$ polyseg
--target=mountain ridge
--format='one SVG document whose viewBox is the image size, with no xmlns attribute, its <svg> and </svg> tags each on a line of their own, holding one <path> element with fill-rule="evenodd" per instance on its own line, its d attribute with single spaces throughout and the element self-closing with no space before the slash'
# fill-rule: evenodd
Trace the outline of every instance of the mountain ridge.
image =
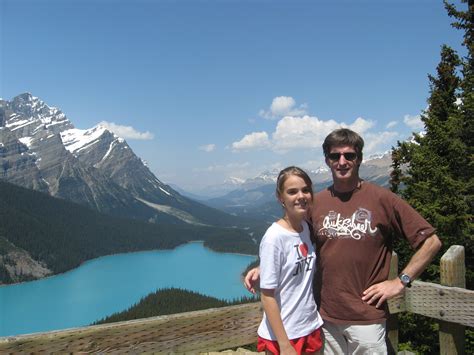
<svg viewBox="0 0 474 355">
<path fill-rule="evenodd" d="M 155 249 L 171 249 L 181 244 L 196 240 L 204 241 L 204 246 L 216 251 L 225 252 L 234 252 L 256 255 L 258 247 L 248 230 L 241 229 L 187 224 L 158 224 L 108 215 L 64 199 L 54 198 L 45 193 L 21 187 L 4 181 L 0 181 L 0 236 L 0 284 L 27 281 L 64 272 L 79 266 L 85 261 L 105 255 Z"/>
<path fill-rule="evenodd" d="M 159 180 L 133 151 L 124 139 L 119 137 L 100 124 L 92 128 L 84 130 L 77 129 L 60 109 L 48 105 L 28 92 L 15 97 L 10 101 L 0 99 L 0 179 L 21 186 L 47 193 L 52 196 L 62 198 L 96 209 L 97 211 L 117 216 L 135 218 L 156 223 L 197 223 L 223 226 L 230 225 L 247 226 L 253 222 L 245 221 L 183 196 L 168 185 Z M 194 218 L 181 218 L 189 214 Z"/>
<path fill-rule="evenodd" d="M 265 185 L 271 184 L 275 185 L 280 169 L 275 169 L 270 171 L 266 170 L 255 176 L 250 178 L 244 179 L 233 177 L 228 178 L 222 183 L 202 188 L 197 192 L 190 192 L 176 186 L 173 187 L 183 195 L 201 201 L 209 201 L 214 199 L 225 198 L 226 195 L 235 193 L 238 191 L 248 191 L 260 188 Z M 372 170 L 373 174 L 377 167 L 381 170 L 376 174 L 385 174 L 389 171 L 391 163 L 391 151 L 381 153 L 373 154 L 364 159 L 362 163 L 362 173 L 365 170 Z M 323 165 L 315 169 L 305 169 L 315 184 L 331 181 L 331 176 L 330 171 L 327 166 Z M 370 172 L 366 172 L 367 177 L 371 178 Z"/>
<path fill-rule="evenodd" d="M 220 209 L 226 212 L 237 216 L 257 218 L 268 223 L 280 217 L 281 217 L 281 209 L 276 200 L 275 193 L 275 182 L 263 184 L 253 188 L 247 189 L 244 184 L 242 188 L 233 190 L 222 196 L 209 199 L 201 199 L 202 202 L 212 207 Z M 390 173 L 391 169 L 391 152 L 369 157 L 368 159 L 363 161 L 360 168 L 360 176 L 364 179 L 385 187 L 389 186 Z M 327 187 L 332 184 L 332 177 L 329 170 L 322 167 L 313 171 L 307 171 L 312 180 L 314 191 L 319 191 Z M 275 171 L 274 176 L 275 181 L 277 176 L 278 172 Z M 263 174 L 269 176 L 268 171 Z"/>
</svg>

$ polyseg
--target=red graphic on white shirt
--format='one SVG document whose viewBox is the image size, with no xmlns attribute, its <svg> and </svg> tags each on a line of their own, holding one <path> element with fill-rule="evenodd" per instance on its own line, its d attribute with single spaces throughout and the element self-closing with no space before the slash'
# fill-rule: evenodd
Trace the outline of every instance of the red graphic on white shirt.
<svg viewBox="0 0 474 355">
<path fill-rule="evenodd" d="M 291 276 L 296 276 L 305 272 L 308 271 L 312 270 L 312 266 L 314 257 L 313 255 L 308 256 L 308 252 L 309 250 L 308 245 L 304 242 L 300 244 L 295 244 L 294 247 L 298 256 L 296 261 L 295 264 L 295 268 L 294 272 Z"/>
<path fill-rule="evenodd" d="M 305 257 L 307 256 L 308 252 L 308 247 L 306 243 L 303 243 L 299 245 L 299 249 L 302 256 Z"/>
</svg>

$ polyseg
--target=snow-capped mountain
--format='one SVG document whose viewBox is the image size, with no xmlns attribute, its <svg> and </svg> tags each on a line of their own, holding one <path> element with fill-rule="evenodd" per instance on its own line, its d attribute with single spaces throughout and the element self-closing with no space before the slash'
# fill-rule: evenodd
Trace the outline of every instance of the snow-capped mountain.
<svg viewBox="0 0 474 355">
<path fill-rule="evenodd" d="M 105 213 L 154 221 L 164 221 L 173 223 L 224 224 L 229 222 L 227 215 L 184 197 L 167 185 L 161 182 L 135 154 L 124 140 L 100 125 L 86 130 L 77 130 L 61 110 L 49 106 L 37 97 L 25 92 L 10 101 L 0 100 L 0 178 L 9 182 L 88 206 Z"/>
<path fill-rule="evenodd" d="M 245 190 L 249 190 L 262 186 L 269 184 L 275 184 L 277 180 L 279 172 L 279 170 L 274 170 L 270 171 L 265 171 L 255 177 L 244 180 L 241 185 L 241 188 Z"/>
<path fill-rule="evenodd" d="M 257 176 L 246 179 L 235 177 L 229 177 L 219 184 L 213 184 L 194 191 L 191 193 L 178 188 L 176 189 L 185 195 L 198 200 L 203 201 L 213 198 L 218 198 L 236 190 L 249 190 L 270 184 L 275 184 L 279 171 L 265 171 Z"/>
<path fill-rule="evenodd" d="M 265 171 L 254 177 L 246 179 L 232 178 L 226 180 L 223 184 L 210 186 L 199 191 L 199 200 L 217 208 L 223 208 L 227 206 L 254 204 L 262 199 L 266 201 L 273 198 L 273 195 L 269 196 L 258 191 L 260 190 L 271 191 L 272 194 L 279 174 L 279 170 L 273 170 L 271 171 Z M 368 156 L 362 163 L 360 172 L 362 177 L 367 180 L 374 181 L 382 185 L 387 185 L 390 172 L 391 158 L 390 151 Z M 306 170 L 315 185 L 329 185 L 332 180 L 331 171 L 324 165 L 312 170 Z M 190 193 L 183 192 L 185 195 L 192 196 Z"/>
<path fill-rule="evenodd" d="M 244 181 L 240 187 L 224 195 L 207 200 L 205 203 L 211 206 L 239 216 L 251 216 L 271 221 L 278 217 L 281 211 L 280 206 L 276 203 L 275 192 L 275 184 L 279 172 L 275 171 L 270 174 L 265 172 L 254 178 Z M 384 153 L 370 156 L 361 164 L 360 171 L 360 176 L 364 179 L 378 184 L 384 186 L 388 186 L 391 168 L 391 152 Z M 308 172 L 313 182 L 314 191 L 318 191 L 328 186 L 332 183 L 332 178 L 331 173 L 325 165 L 316 169 Z M 259 184 L 255 184 L 253 188 L 244 188 L 252 185 L 248 182 L 259 182 Z"/>
<path fill-rule="evenodd" d="M 310 173 L 311 174 L 313 175 L 324 174 L 330 171 L 329 170 L 327 167 L 320 166 L 320 167 L 314 170 L 311 170 Z"/>
</svg>

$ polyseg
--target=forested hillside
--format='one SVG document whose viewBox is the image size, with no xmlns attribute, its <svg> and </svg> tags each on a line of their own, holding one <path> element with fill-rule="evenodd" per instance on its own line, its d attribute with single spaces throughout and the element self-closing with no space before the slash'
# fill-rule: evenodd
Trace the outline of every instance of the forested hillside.
<svg viewBox="0 0 474 355">
<path fill-rule="evenodd" d="M 221 307 L 257 301 L 254 297 L 243 298 L 230 302 L 207 296 L 191 291 L 173 288 L 156 291 L 143 298 L 136 304 L 124 311 L 116 313 L 94 323 L 95 324 L 100 324 L 131 320 L 164 315 L 213 308 Z"/>
<path fill-rule="evenodd" d="M 155 249 L 169 249 L 192 240 L 203 240 L 205 246 L 217 251 L 235 252 L 250 254 L 257 254 L 257 246 L 247 231 L 235 228 L 220 228 L 208 226 L 160 224 L 147 223 L 142 221 L 114 217 L 98 213 L 85 207 L 60 199 L 53 198 L 45 194 L 0 181 L 0 283 L 11 283 L 38 278 L 23 267 L 26 262 L 18 260 L 18 255 L 27 255 L 43 268 L 47 268 L 54 274 L 64 272 L 78 266 L 84 261 L 101 256 L 110 254 Z"/>
</svg>

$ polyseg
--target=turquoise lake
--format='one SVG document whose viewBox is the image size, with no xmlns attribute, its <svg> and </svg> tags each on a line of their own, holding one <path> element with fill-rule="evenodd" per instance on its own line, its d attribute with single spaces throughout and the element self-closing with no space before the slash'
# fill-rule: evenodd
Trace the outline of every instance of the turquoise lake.
<svg viewBox="0 0 474 355">
<path fill-rule="evenodd" d="M 202 243 L 195 242 L 184 245 L 170 251 L 152 251 L 106 256 L 86 262 L 78 268 L 63 274 L 36 281 L 0 287 L 0 336 L 16 335 L 85 326 L 110 314 L 124 310 L 137 302 L 146 295 L 159 289 L 171 287 L 181 288 L 222 299 L 230 300 L 250 295 L 243 287 L 240 274 L 248 264 L 257 258 L 251 256 L 214 252 L 205 248 Z"/>
</svg>

